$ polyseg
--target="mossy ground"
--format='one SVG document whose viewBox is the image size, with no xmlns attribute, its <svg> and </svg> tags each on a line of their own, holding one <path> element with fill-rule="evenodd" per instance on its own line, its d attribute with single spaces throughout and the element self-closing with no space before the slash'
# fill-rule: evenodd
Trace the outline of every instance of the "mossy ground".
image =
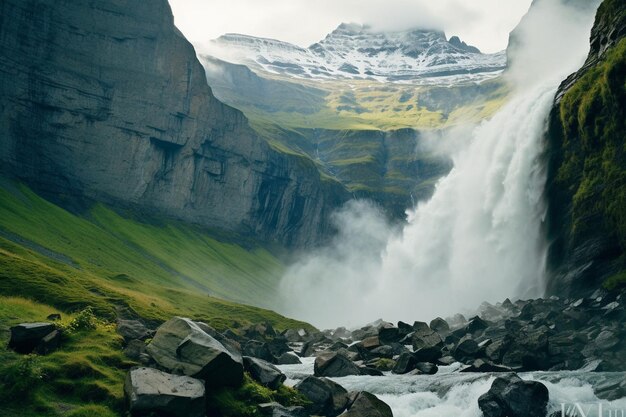
<svg viewBox="0 0 626 417">
<path fill-rule="evenodd" d="M 219 329 L 248 323 L 268 321 L 279 329 L 309 325 L 285 318 L 271 311 L 243 304 L 269 305 L 274 301 L 282 267 L 280 261 L 267 250 L 259 246 L 245 247 L 236 243 L 214 239 L 205 231 L 181 223 L 144 218 L 140 221 L 119 214 L 102 205 L 96 205 L 81 216 L 75 215 L 39 197 L 25 186 L 4 180 L 0 185 L 0 295 L 25 297 L 66 311 L 75 311 L 91 305 L 100 316 L 111 319 L 118 314 L 141 317 L 152 322 L 164 321 L 175 315 L 182 315 L 207 322 Z"/>
<path fill-rule="evenodd" d="M 312 327 L 308 324 L 286 318 L 272 311 L 235 302 L 272 303 L 282 265 L 269 251 L 259 246 L 242 245 L 233 240 L 217 239 L 206 231 L 176 222 L 139 216 L 131 213 L 124 216 L 102 205 L 95 205 L 81 215 L 73 214 L 43 199 L 21 184 L 5 180 L 0 180 L 0 415 L 27 417 L 108 417 L 125 415 L 123 380 L 128 369 L 135 364 L 123 355 L 121 338 L 115 331 L 115 318 L 119 316 L 140 318 L 154 325 L 177 315 L 204 321 L 218 329 L 268 321 L 277 329 Z M 91 308 L 98 319 L 96 326 L 67 332 L 61 348 L 46 356 L 23 356 L 6 349 L 10 326 L 24 322 L 45 321 L 48 314 L 59 313 L 63 316 L 62 326 L 75 322 L 85 308 Z M 288 402 L 291 391 L 265 392 L 263 387 L 249 380 L 242 391 L 223 391 L 224 398 L 233 397 L 224 407 L 253 409 L 253 392 L 263 392 L 265 397 Z M 230 297 L 234 302 L 215 296 Z"/>
<path fill-rule="evenodd" d="M 38 417 L 57 416 L 80 417 L 107 417 L 124 414 L 123 383 L 126 370 L 135 364 L 123 356 L 122 349 L 122 339 L 116 333 L 113 325 L 102 322 L 98 322 L 95 328 L 78 330 L 65 334 L 61 349 L 44 356 L 36 355 L 20 355 L 4 348 L 8 342 L 10 326 L 27 321 L 46 321 L 46 317 L 52 313 L 62 313 L 62 324 L 70 323 L 76 316 L 62 312 L 50 306 L 18 297 L 10 297 L 0 296 L 0 343 L 3 347 L 0 351 L 0 416 Z"/>
</svg>

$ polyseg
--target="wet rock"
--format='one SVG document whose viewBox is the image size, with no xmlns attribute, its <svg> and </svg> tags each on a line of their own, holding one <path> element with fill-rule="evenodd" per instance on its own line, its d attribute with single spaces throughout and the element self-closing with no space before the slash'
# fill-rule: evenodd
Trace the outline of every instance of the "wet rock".
<svg viewBox="0 0 626 417">
<path fill-rule="evenodd" d="M 489 323 L 477 316 L 476 316 L 472 318 L 471 318 L 468 323 L 465 327 L 465 332 L 467 333 L 474 334 L 482 331 L 489 327 Z"/>
<path fill-rule="evenodd" d="M 343 414 L 343 417 L 393 417 L 393 413 L 390 407 L 373 394 L 364 391 L 358 393 L 349 408 L 347 412 Z"/>
<path fill-rule="evenodd" d="M 171 372 L 190 376 L 204 380 L 208 386 L 236 386 L 242 383 L 243 377 L 243 362 L 241 357 L 232 354 L 222 344 L 202 330 L 196 323 L 189 319 L 175 317 L 159 327 L 153 339 L 147 347 L 147 351 L 158 364 Z"/>
<path fill-rule="evenodd" d="M 442 349 L 437 346 L 431 347 L 426 347 L 416 350 L 413 355 L 418 362 L 435 362 L 443 356 Z"/>
<path fill-rule="evenodd" d="M 525 370 L 529 371 L 538 370 L 546 370 L 550 367 L 548 343 L 549 328 L 542 326 L 536 329 L 526 328 L 516 334 L 509 337 L 505 342 L 508 346 L 505 350 L 502 360 L 502 364 L 517 370 Z"/>
<path fill-rule="evenodd" d="M 402 338 L 400 331 L 397 327 L 388 324 L 379 329 L 378 336 L 380 343 L 384 344 L 388 344 L 392 343 L 399 342 Z"/>
<path fill-rule="evenodd" d="M 438 347 L 442 347 L 444 343 L 439 334 L 433 331 L 426 325 L 426 330 L 416 330 L 411 337 L 411 343 L 413 347 L 414 351 L 425 348 Z"/>
<path fill-rule="evenodd" d="M 317 357 L 314 363 L 314 375 L 320 377 L 340 377 L 354 375 L 360 375 L 360 371 L 357 365 L 356 365 L 345 356 L 339 353 L 327 353 L 329 354 L 324 354 Z"/>
<path fill-rule="evenodd" d="M 384 375 L 381 370 L 377 369 L 373 367 L 365 366 L 359 366 L 360 373 L 361 375 L 372 376 L 382 376 Z"/>
<path fill-rule="evenodd" d="M 53 323 L 23 323 L 10 328 L 10 338 L 8 347 L 16 352 L 26 354 L 35 351 L 42 353 L 46 353 L 57 347 L 60 339 L 60 335 Z"/>
<path fill-rule="evenodd" d="M 345 410 L 348 404 L 348 392 L 338 384 L 328 379 L 309 376 L 293 387 L 313 403 L 305 408 L 313 415 L 320 415 L 332 417 L 339 415 Z"/>
<path fill-rule="evenodd" d="M 512 372 L 511 369 L 503 366 L 497 365 L 492 362 L 481 359 L 477 359 L 469 366 L 459 371 L 462 372 Z"/>
<path fill-rule="evenodd" d="M 438 368 L 435 364 L 427 362 L 417 362 L 415 365 L 415 369 L 419 371 L 420 373 L 428 375 L 433 375 L 437 373 L 438 372 Z"/>
<path fill-rule="evenodd" d="M 414 370 L 417 362 L 414 356 L 410 353 L 402 353 L 396 361 L 396 364 L 393 369 L 392 372 L 396 374 L 405 374 L 410 372 Z"/>
<path fill-rule="evenodd" d="M 464 337 L 459 343 L 454 350 L 454 357 L 459 361 L 464 362 L 475 359 L 480 353 L 480 349 L 477 343 L 473 339 L 468 337 Z"/>
<path fill-rule="evenodd" d="M 295 406 L 293 407 L 286 407 L 276 402 L 270 403 L 264 403 L 259 405 L 258 408 L 260 415 L 264 417 L 309 417 L 309 415 L 306 411 L 304 407 Z"/>
<path fill-rule="evenodd" d="M 547 388 L 542 383 L 535 381 L 525 381 L 514 374 L 506 374 L 495 379 L 489 391 L 481 396 L 478 400 L 479 407 L 485 417 L 545 417 L 547 412 L 547 406 L 549 398 L 549 394 Z"/>
<path fill-rule="evenodd" d="M 394 347 L 393 347 L 389 345 L 384 345 L 374 349 L 369 353 L 378 358 L 387 358 L 391 359 L 396 353 Z"/>
<path fill-rule="evenodd" d="M 144 324 L 137 320 L 127 320 L 119 319 L 117 325 L 117 331 L 127 342 L 135 339 L 140 340 L 144 340 L 150 336 L 151 332 Z"/>
<path fill-rule="evenodd" d="M 272 354 L 267 343 L 254 340 L 250 340 L 243 345 L 242 351 L 243 355 L 258 358 L 271 363 L 275 362 L 275 358 Z"/>
<path fill-rule="evenodd" d="M 176 417 L 201 417 L 205 415 L 205 387 L 201 380 L 185 376 L 172 375 L 152 368 L 133 368 L 128 374 L 124 386 L 124 390 L 129 406 L 130 411 L 132 415 L 145 415 L 151 413 Z"/>
<path fill-rule="evenodd" d="M 295 353 L 291 352 L 286 352 L 277 359 L 277 364 L 280 365 L 284 365 L 301 364 L 301 360 L 300 359 Z"/>
<path fill-rule="evenodd" d="M 252 378 L 261 384 L 273 390 L 278 389 L 286 379 L 286 377 L 280 370 L 270 363 L 257 358 L 255 358 L 244 356 L 243 359 L 244 365 L 244 369 L 249 373 Z"/>
</svg>

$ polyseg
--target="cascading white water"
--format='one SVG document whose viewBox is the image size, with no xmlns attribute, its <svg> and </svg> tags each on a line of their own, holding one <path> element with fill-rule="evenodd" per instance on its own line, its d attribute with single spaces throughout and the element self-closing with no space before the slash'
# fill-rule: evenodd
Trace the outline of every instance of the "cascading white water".
<svg viewBox="0 0 626 417">
<path fill-rule="evenodd" d="M 334 245 L 292 266 L 284 279 L 282 288 L 287 300 L 284 312 L 322 326 L 363 323 L 381 317 L 387 320 L 425 320 L 477 307 L 482 301 L 502 301 L 505 297 L 522 296 L 531 297 L 541 295 L 545 253 L 541 224 L 545 209 L 542 197 L 545 181 L 545 172 L 541 158 L 546 122 L 559 81 L 579 67 L 584 59 L 593 13 L 591 8 L 582 9 L 565 5 L 559 0 L 545 0 L 536 4 L 517 34 L 524 45 L 517 54 L 509 74 L 514 90 L 512 98 L 494 117 L 466 133 L 463 147 L 452 155 L 454 168 L 436 187 L 433 197 L 409 213 L 409 223 L 399 235 L 391 233 L 382 221 L 362 204 L 354 204 L 336 218 L 342 232 Z"/>
</svg>

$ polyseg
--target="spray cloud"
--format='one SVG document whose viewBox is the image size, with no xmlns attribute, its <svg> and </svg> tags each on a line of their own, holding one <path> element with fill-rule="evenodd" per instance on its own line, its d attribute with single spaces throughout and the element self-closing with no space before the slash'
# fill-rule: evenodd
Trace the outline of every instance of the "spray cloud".
<svg viewBox="0 0 626 417">
<path fill-rule="evenodd" d="M 332 245 L 304 258 L 289 268 L 282 281 L 283 312 L 322 327 L 362 324 L 382 317 L 387 320 L 425 320 L 475 308 L 483 301 L 501 301 L 507 297 L 534 297 L 542 295 L 545 252 L 545 244 L 541 230 L 545 207 L 542 197 L 545 183 L 545 172 L 541 159 L 546 122 L 559 82 L 581 65 L 588 49 L 588 36 L 598 2 L 557 0 L 537 0 L 514 34 L 509 54 L 511 66 L 506 76 L 513 92 L 509 101 L 492 119 L 454 134 L 463 136 L 464 140 L 446 140 L 442 143 L 460 143 L 450 154 L 454 164 L 452 171 L 438 182 L 433 197 L 410 211 L 408 223 L 400 233 L 393 231 L 367 203 L 351 203 L 334 218 L 341 231 Z"/>
</svg>

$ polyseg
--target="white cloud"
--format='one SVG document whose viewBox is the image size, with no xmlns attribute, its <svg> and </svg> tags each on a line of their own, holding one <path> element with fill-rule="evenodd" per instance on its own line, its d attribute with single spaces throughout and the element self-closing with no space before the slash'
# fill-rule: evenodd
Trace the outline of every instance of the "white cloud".
<svg viewBox="0 0 626 417">
<path fill-rule="evenodd" d="M 509 33 L 528 9 L 532 0 L 473 0 L 469 2 L 461 0 L 321 0 L 314 2 L 302 0 L 170 0 L 177 26 L 193 42 L 204 42 L 229 32 L 240 33 L 283 40 L 306 47 L 322 38 L 342 22 L 352 22 L 368 24 L 381 29 L 405 29 L 417 27 L 442 28 L 448 36 L 457 35 L 463 40 L 478 47 L 486 52 L 494 52 L 506 48 Z"/>
</svg>

